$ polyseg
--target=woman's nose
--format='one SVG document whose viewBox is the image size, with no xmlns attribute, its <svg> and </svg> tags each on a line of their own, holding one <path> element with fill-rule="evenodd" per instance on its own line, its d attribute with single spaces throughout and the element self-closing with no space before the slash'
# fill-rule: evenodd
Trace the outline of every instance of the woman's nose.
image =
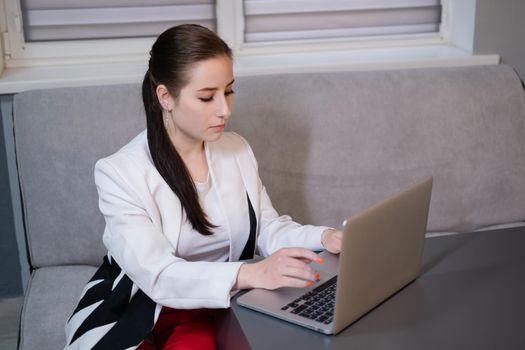
<svg viewBox="0 0 525 350">
<path fill-rule="evenodd" d="M 216 116 L 220 117 L 221 118 L 227 118 L 230 116 L 231 112 L 231 107 L 229 102 L 227 98 L 223 97 L 224 98 L 219 99 L 216 112 Z"/>
</svg>

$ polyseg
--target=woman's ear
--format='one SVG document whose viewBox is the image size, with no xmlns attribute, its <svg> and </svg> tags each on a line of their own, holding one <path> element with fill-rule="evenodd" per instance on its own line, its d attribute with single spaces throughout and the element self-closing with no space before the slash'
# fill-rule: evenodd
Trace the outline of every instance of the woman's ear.
<svg viewBox="0 0 525 350">
<path fill-rule="evenodd" d="M 163 109 L 170 111 L 173 109 L 173 99 L 167 88 L 164 84 L 159 84 L 156 88 L 156 94 L 159 102 Z"/>
</svg>

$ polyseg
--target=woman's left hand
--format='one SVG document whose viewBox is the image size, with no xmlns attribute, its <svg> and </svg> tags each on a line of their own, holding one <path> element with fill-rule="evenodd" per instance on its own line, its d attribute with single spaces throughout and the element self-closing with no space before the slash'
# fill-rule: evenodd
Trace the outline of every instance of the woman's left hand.
<svg viewBox="0 0 525 350">
<path fill-rule="evenodd" d="M 324 248 L 331 253 L 337 254 L 341 252 L 342 238 L 342 230 L 326 229 L 322 234 L 321 238 L 321 242 Z"/>
</svg>

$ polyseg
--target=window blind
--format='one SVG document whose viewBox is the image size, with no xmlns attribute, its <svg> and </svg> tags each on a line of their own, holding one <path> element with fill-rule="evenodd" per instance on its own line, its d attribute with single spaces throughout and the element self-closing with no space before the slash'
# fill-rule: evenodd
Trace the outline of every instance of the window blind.
<svg viewBox="0 0 525 350">
<path fill-rule="evenodd" d="M 415 34 L 439 32 L 441 17 L 441 1 L 436 0 L 269 0 L 244 0 L 245 28 L 245 42 L 265 42 L 287 40 L 297 40 L 346 37 L 363 37 L 408 34 Z"/>
<path fill-rule="evenodd" d="M 126 38 L 156 36 L 169 27 L 184 23 L 197 23 L 205 26 L 215 31 L 216 26 L 215 11 L 215 0 L 62 0 L 22 0 L 21 4 L 24 27 L 25 42 L 87 39 Z"/>
</svg>

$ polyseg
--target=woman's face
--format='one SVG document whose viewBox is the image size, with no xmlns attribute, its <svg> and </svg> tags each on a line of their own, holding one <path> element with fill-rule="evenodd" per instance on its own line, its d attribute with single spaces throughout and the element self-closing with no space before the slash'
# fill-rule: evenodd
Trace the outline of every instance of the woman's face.
<svg viewBox="0 0 525 350">
<path fill-rule="evenodd" d="M 221 56 L 198 62 L 189 71 L 189 82 L 180 92 L 179 96 L 175 99 L 170 97 L 171 111 L 168 115 L 167 131 L 176 146 L 190 146 L 191 144 L 215 141 L 219 139 L 230 116 L 233 96 L 233 72 L 231 59 L 226 56 Z"/>
</svg>

